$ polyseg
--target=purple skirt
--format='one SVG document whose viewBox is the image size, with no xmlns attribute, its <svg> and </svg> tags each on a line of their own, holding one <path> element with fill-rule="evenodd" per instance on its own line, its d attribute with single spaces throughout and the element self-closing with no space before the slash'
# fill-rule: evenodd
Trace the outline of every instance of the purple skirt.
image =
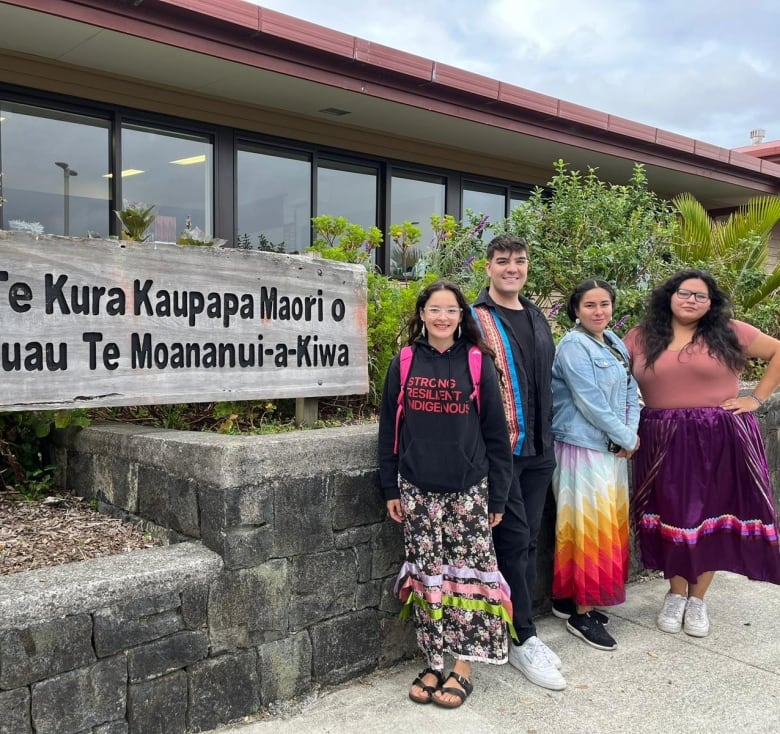
<svg viewBox="0 0 780 734">
<path fill-rule="evenodd" d="M 751 413 L 737 415 L 720 408 L 676 409 L 644 409 L 641 414 L 639 432 L 641 446 L 633 460 L 633 511 L 643 565 L 649 569 L 661 570 L 666 577 L 681 576 L 693 584 L 701 573 L 725 569 L 753 579 L 780 584 L 780 556 L 775 509 L 766 457 L 757 421 Z"/>
</svg>

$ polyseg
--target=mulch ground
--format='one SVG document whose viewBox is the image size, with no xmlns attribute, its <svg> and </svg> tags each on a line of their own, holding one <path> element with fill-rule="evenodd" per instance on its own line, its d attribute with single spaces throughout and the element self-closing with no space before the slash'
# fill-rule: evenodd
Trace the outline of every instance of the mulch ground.
<svg viewBox="0 0 780 734">
<path fill-rule="evenodd" d="M 0 575 L 5 575 L 151 547 L 159 545 L 138 526 L 100 514 L 85 500 L 67 492 L 58 491 L 38 501 L 29 501 L 12 490 L 0 490 Z"/>
</svg>

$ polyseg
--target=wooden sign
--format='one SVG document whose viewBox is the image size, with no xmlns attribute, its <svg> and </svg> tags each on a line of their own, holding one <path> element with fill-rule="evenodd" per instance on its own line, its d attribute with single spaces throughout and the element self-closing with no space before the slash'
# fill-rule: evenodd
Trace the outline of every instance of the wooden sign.
<svg viewBox="0 0 780 734">
<path fill-rule="evenodd" d="M 63 409 L 80 407 L 244 400 L 358 394 L 368 392 L 365 267 L 304 256 L 240 250 L 30 235 L 0 231 L 0 410 Z"/>
</svg>

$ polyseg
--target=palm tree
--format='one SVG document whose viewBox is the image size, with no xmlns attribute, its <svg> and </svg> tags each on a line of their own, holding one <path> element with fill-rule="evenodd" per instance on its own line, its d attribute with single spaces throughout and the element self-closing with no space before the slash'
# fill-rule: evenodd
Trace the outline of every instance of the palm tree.
<svg viewBox="0 0 780 734">
<path fill-rule="evenodd" d="M 768 245 L 773 227 L 780 221 L 780 196 L 762 196 L 753 198 L 723 221 L 712 219 L 700 202 L 687 192 L 671 200 L 679 219 L 678 238 L 674 245 L 675 252 L 683 264 L 697 266 L 719 264 L 729 273 L 731 285 L 742 284 L 740 288 L 729 288 L 732 298 L 738 307 L 749 308 L 761 302 L 780 288 L 780 262 L 767 274 Z"/>
</svg>

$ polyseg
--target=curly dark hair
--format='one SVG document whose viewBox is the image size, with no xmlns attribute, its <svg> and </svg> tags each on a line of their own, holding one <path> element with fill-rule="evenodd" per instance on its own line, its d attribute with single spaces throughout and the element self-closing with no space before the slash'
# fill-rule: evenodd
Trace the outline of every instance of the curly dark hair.
<svg viewBox="0 0 780 734">
<path fill-rule="evenodd" d="M 443 290 L 448 290 L 454 294 L 462 313 L 461 326 L 461 339 L 477 346 L 481 352 L 495 358 L 493 350 L 486 344 L 468 303 L 458 286 L 452 282 L 444 280 L 438 280 L 427 287 L 419 294 L 415 306 L 415 311 L 408 323 L 408 344 L 412 345 L 422 334 L 423 323 L 420 313 L 433 293 Z"/>
<path fill-rule="evenodd" d="M 717 359 L 736 372 L 740 372 L 747 365 L 747 360 L 740 346 L 735 332 L 729 325 L 729 321 L 733 316 L 733 307 L 726 293 L 722 290 L 709 272 L 697 269 L 686 269 L 675 274 L 653 289 L 648 300 L 647 312 L 640 326 L 640 339 L 648 368 L 652 368 L 655 362 L 671 342 L 673 337 L 671 302 L 671 298 L 683 282 L 690 279 L 700 279 L 706 284 L 710 298 L 710 308 L 697 323 L 692 343 L 700 338 L 707 346 L 709 355 Z"/>
</svg>

